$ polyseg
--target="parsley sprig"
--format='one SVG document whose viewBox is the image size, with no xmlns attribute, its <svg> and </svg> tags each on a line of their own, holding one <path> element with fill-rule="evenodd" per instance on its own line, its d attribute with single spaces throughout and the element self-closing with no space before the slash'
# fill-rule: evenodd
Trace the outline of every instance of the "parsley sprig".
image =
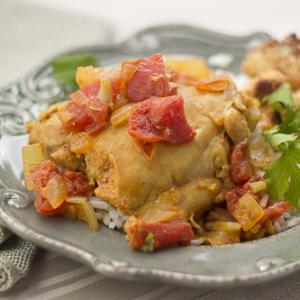
<svg viewBox="0 0 300 300">
<path fill-rule="evenodd" d="M 265 136 L 279 156 L 267 167 L 264 178 L 267 181 L 269 193 L 274 200 L 282 198 L 286 201 L 290 202 L 294 207 L 299 208 L 300 190 L 300 139 L 299 135 L 300 131 L 300 109 L 295 109 L 291 89 L 288 84 L 282 84 L 278 89 L 264 99 L 276 110 L 280 110 L 284 109 L 286 112 L 284 119 L 282 123 L 265 132 Z"/>
<path fill-rule="evenodd" d="M 78 87 L 75 80 L 76 71 L 79 66 L 98 66 L 99 64 L 96 58 L 92 56 L 88 55 L 80 54 L 65 54 L 67 55 L 62 55 L 55 58 L 52 62 L 52 66 L 54 78 L 59 81 L 63 83 L 64 86 L 70 93 L 79 88 Z"/>
</svg>

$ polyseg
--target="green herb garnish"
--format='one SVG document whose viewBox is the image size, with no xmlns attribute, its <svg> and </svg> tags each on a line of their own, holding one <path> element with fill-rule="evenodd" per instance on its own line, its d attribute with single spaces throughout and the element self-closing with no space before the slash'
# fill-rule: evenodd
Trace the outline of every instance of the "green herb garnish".
<svg viewBox="0 0 300 300">
<path fill-rule="evenodd" d="M 270 95 L 266 97 L 269 103 L 274 108 L 284 108 L 288 111 L 282 123 L 265 132 L 265 136 L 272 146 L 278 153 L 278 158 L 272 161 L 270 165 L 266 169 L 265 178 L 268 185 L 268 189 L 269 193 L 274 200 L 282 198 L 286 201 L 292 203 L 294 207 L 299 208 L 300 190 L 300 139 L 299 135 L 300 127 L 300 109 L 295 109 L 291 91 L 288 85 L 284 84 Z"/>
<path fill-rule="evenodd" d="M 81 54 L 69 54 L 71 55 L 65 54 L 67 55 L 62 55 L 55 58 L 52 62 L 53 74 L 55 79 L 62 82 L 69 91 L 71 92 L 77 89 L 78 87 L 75 80 L 76 71 L 79 66 L 99 66 L 98 62 L 96 58 L 92 56 Z"/>
<path fill-rule="evenodd" d="M 145 241 L 143 247 L 140 249 L 144 252 L 152 252 L 154 249 L 154 237 L 153 233 L 149 231 L 145 239 Z"/>
<path fill-rule="evenodd" d="M 289 110 L 288 111 L 293 109 L 294 105 L 292 94 L 292 91 L 290 86 L 288 83 L 284 83 L 278 88 L 273 92 L 265 97 L 261 100 L 265 103 L 267 103 L 272 106 L 275 110 L 279 111 L 283 109 Z"/>
</svg>

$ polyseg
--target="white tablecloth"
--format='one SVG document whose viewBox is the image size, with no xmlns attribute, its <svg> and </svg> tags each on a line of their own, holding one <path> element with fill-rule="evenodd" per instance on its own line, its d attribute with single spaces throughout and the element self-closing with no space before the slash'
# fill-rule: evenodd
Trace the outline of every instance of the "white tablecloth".
<svg viewBox="0 0 300 300">
<path fill-rule="evenodd" d="M 35 4 L 13 0 L 0 0 L 0 86 L 20 77 L 49 56 L 73 46 L 108 42 L 117 39 L 124 38 L 139 28 L 157 23 L 172 22 L 181 22 L 203 26 L 231 33 L 244 33 L 260 29 L 281 36 L 291 31 L 300 31 L 299 10 L 300 6 L 297 1 L 254 1 L 249 2 L 237 0 L 185 1 L 176 2 L 175 0 L 127 1 L 74 0 L 70 1 L 50 0 L 43 1 L 29 0 Z M 280 281 L 257 287 L 230 289 L 196 289 L 157 284 L 129 282 L 112 279 L 96 274 L 87 267 L 45 250 L 41 250 L 36 257 L 30 274 L 15 285 L 13 289 L 0 295 L 0 299 L 33 299 L 62 299 L 67 300 L 114 299 L 118 300 L 133 299 L 145 300 L 160 299 L 171 300 L 188 299 L 215 300 L 232 299 L 300 299 L 300 275 L 294 275 Z M 113 36 L 110 28 L 113 23 L 115 35 Z M 38 1 L 43 6 L 37 6 Z"/>
</svg>

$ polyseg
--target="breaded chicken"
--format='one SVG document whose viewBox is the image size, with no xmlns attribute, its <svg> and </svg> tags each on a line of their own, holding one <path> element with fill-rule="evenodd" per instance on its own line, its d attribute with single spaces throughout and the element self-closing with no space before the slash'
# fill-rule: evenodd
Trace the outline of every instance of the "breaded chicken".
<svg viewBox="0 0 300 300">
<path fill-rule="evenodd" d="M 249 137 L 250 131 L 245 113 L 246 107 L 227 93 L 215 93 L 201 92 L 190 86 L 179 86 L 178 93 L 184 97 L 185 114 L 188 122 L 197 134 L 192 142 L 186 144 L 176 145 L 164 142 L 158 142 L 152 160 L 148 161 L 138 148 L 137 142 L 129 134 L 126 124 L 114 127 L 110 125 L 94 138 L 93 145 L 89 150 L 80 156 L 76 156 L 71 150 L 70 139 L 77 133 L 66 133 L 58 116 L 58 112 L 64 104 L 53 106 L 36 121 L 31 126 L 29 138 L 30 143 L 39 142 L 48 156 L 60 165 L 68 169 L 84 171 L 91 182 L 95 184 L 95 195 L 110 203 L 126 214 L 143 215 L 148 206 L 153 208 L 162 205 L 170 205 L 181 210 L 188 216 L 194 213 L 201 213 L 208 209 L 213 203 L 225 184 L 230 180 L 228 162 L 228 139 L 224 137 L 225 131 L 234 143 L 238 143 Z M 219 116 L 217 121 L 215 116 Z"/>
</svg>

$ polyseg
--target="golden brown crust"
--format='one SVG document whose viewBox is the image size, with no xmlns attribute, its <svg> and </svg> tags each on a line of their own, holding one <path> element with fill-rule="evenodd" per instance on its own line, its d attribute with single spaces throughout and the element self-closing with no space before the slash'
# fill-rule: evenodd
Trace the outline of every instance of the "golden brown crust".
<svg viewBox="0 0 300 300">
<path fill-rule="evenodd" d="M 281 72 L 287 79 L 287 80 L 295 90 L 300 87 L 300 40 L 295 34 L 291 34 L 285 39 L 283 41 L 273 40 L 264 44 L 258 48 L 248 52 L 242 66 L 246 74 L 252 77 L 258 76 L 267 71 L 274 70 Z"/>
</svg>

